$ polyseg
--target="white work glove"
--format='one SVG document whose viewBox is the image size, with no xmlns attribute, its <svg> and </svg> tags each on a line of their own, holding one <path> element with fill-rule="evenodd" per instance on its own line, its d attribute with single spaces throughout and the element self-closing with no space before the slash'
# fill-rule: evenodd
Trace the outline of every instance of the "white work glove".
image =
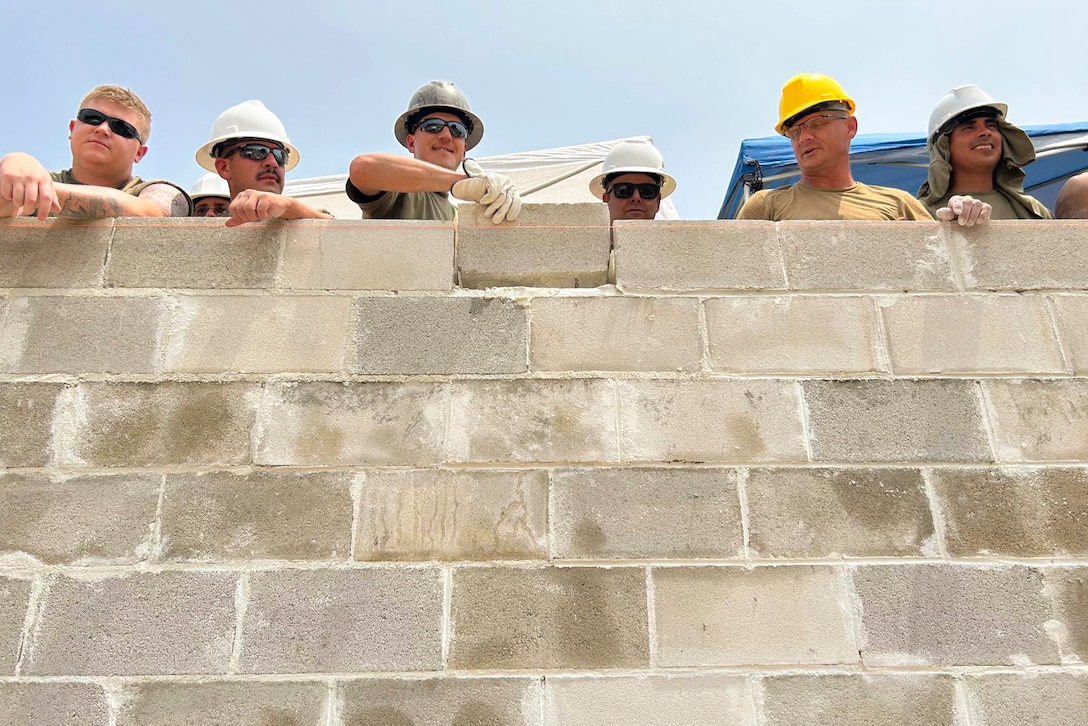
<svg viewBox="0 0 1088 726">
<path fill-rule="evenodd" d="M 483 213 L 496 225 L 504 221 L 513 221 L 518 218 L 521 208 L 521 199 L 511 179 L 505 175 L 485 172 L 474 159 L 466 159 L 463 164 L 464 173 L 470 178 L 457 181 L 452 185 L 450 193 L 458 199 L 487 205 Z"/>
<path fill-rule="evenodd" d="M 947 206 L 940 208 L 935 212 L 938 220 L 948 222 L 957 222 L 962 226 L 972 226 L 989 221 L 992 211 L 991 205 L 968 195 L 957 195 L 950 197 Z"/>
</svg>

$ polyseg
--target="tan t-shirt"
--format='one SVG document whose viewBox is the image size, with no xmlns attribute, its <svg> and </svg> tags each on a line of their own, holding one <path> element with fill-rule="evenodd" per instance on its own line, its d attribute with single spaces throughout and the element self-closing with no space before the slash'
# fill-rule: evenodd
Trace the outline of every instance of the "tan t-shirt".
<svg viewBox="0 0 1088 726">
<path fill-rule="evenodd" d="M 779 221 L 790 220 L 931 220 L 932 216 L 921 202 L 905 191 L 889 187 L 871 186 L 858 182 L 844 189 L 829 189 L 814 187 L 801 181 L 790 186 L 758 192 L 747 201 L 738 214 L 738 219 Z"/>
</svg>

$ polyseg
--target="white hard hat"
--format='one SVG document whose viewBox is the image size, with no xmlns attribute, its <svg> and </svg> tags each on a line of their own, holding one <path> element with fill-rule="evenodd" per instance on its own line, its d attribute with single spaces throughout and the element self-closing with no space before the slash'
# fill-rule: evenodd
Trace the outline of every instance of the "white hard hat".
<svg viewBox="0 0 1088 726">
<path fill-rule="evenodd" d="M 200 199 L 208 197 L 220 197 L 230 200 L 230 193 L 228 183 L 215 172 L 210 172 L 201 176 L 193 186 L 190 192 L 190 197 L 194 203 Z"/>
<path fill-rule="evenodd" d="M 227 109 L 218 117 L 213 125 L 210 141 L 196 151 L 196 161 L 202 167 L 210 171 L 215 171 L 215 162 L 211 152 L 217 144 L 233 139 L 261 139 L 281 143 L 290 153 L 285 169 L 289 170 L 296 166 L 300 159 L 298 150 L 290 144 L 284 125 L 276 115 L 267 109 L 261 101 L 249 100 Z"/>
<path fill-rule="evenodd" d="M 943 96 L 934 108 L 930 116 L 927 143 L 931 143 L 940 132 L 945 124 L 960 115 L 973 109 L 990 108 L 996 112 L 998 118 L 1002 119 L 1006 116 L 1008 108 L 1006 104 L 997 102 L 975 84 L 957 86 Z"/>
<path fill-rule="evenodd" d="M 604 184 L 608 176 L 626 173 L 638 173 L 655 175 L 661 178 L 661 198 L 669 196 L 676 188 L 676 180 L 666 173 L 663 157 L 650 140 L 628 140 L 617 144 L 606 156 L 603 162 L 602 173 L 590 181 L 590 190 L 598 199 L 602 199 L 606 191 Z"/>
</svg>

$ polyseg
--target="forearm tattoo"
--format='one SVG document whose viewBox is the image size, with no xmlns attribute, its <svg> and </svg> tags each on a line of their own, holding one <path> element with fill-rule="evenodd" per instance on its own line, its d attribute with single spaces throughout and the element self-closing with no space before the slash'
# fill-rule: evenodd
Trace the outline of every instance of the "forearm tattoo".
<svg viewBox="0 0 1088 726">
<path fill-rule="evenodd" d="M 57 216 L 62 218 L 73 219 L 93 219 L 122 216 L 123 211 L 122 206 L 119 202 L 111 198 L 77 191 L 73 191 L 68 193 L 60 211 Z"/>
<path fill-rule="evenodd" d="M 190 212 L 189 204 L 186 198 L 177 188 L 166 184 L 156 184 L 146 188 L 140 195 L 140 198 L 152 201 L 162 209 L 165 216 L 176 217 L 184 217 L 189 216 Z"/>
</svg>

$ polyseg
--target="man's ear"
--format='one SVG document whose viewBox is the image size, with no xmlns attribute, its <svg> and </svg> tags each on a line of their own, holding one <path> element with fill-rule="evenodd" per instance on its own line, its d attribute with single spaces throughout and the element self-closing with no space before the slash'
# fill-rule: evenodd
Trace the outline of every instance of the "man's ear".
<svg viewBox="0 0 1088 726">
<path fill-rule="evenodd" d="M 71 135 L 74 130 L 74 126 L 76 122 L 75 120 L 71 120 L 69 123 L 69 139 L 71 139 Z"/>
<path fill-rule="evenodd" d="M 407 146 L 408 151 L 414 155 L 415 151 L 415 145 L 414 134 L 408 134 L 406 138 Z"/>
<path fill-rule="evenodd" d="M 858 124 L 857 120 L 855 116 L 849 116 L 847 120 L 848 124 L 848 138 L 853 139 L 857 133 L 858 129 Z"/>
<path fill-rule="evenodd" d="M 231 178 L 230 171 L 230 163 L 228 159 L 224 158 L 216 158 L 214 161 L 216 170 L 220 177 L 229 182 Z"/>
<path fill-rule="evenodd" d="M 610 201 L 611 196 L 609 192 L 605 192 L 602 196 L 602 201 L 606 203 Z"/>
<path fill-rule="evenodd" d="M 148 151 L 148 147 L 145 145 L 141 145 L 138 149 L 135 155 L 134 159 L 134 163 L 139 163 Z"/>
</svg>

